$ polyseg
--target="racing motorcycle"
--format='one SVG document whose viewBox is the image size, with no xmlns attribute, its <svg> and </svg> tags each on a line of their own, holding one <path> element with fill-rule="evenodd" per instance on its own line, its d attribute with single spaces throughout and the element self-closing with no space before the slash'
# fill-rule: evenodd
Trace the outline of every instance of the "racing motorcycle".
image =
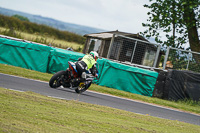
<svg viewBox="0 0 200 133">
<path fill-rule="evenodd" d="M 86 80 L 82 81 L 80 77 L 78 75 L 78 71 L 76 70 L 76 66 L 74 62 L 70 62 L 69 60 L 68 65 L 69 63 L 69 68 L 68 68 L 64 71 L 60 71 L 54 74 L 51 78 L 49 82 L 49 86 L 52 88 L 57 88 L 61 86 L 61 85 L 66 88 L 71 88 L 75 89 L 75 92 L 79 94 L 80 94 L 85 91 L 89 88 L 92 82 L 95 78 L 95 76 L 94 76 L 88 71 L 86 75 L 86 73 L 82 74 L 82 76 L 86 76 Z"/>
</svg>

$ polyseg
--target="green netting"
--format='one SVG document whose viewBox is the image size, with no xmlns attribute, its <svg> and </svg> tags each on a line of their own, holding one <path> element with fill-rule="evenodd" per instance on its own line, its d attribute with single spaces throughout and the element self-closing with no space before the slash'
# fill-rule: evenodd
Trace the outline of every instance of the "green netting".
<svg viewBox="0 0 200 133">
<path fill-rule="evenodd" d="M 50 57 L 48 68 L 48 72 L 50 73 L 54 73 L 59 71 L 61 70 L 65 70 L 69 67 L 68 65 L 68 61 L 76 62 L 78 59 L 79 58 L 84 56 L 84 54 L 71 51 L 63 50 L 65 49 L 52 48 L 51 52 Z"/>
<path fill-rule="evenodd" d="M 100 72 L 99 76 L 99 80 L 96 80 L 95 83 L 102 86 L 106 86 L 111 88 L 115 88 L 121 90 L 137 94 L 148 96 L 152 96 L 155 83 L 159 73 L 151 71 L 135 67 L 129 66 L 114 62 L 104 59 L 100 59 L 102 60 L 98 60 L 99 72 Z"/>
<path fill-rule="evenodd" d="M 21 67 L 42 72 L 46 72 L 53 73 L 57 72 L 61 70 L 66 70 L 68 67 L 68 61 L 76 62 L 79 58 L 84 56 L 84 54 L 66 50 L 62 49 L 54 48 L 48 46 L 35 44 L 24 42 L 11 40 L 3 38 L 0 38 L 0 63 L 12 65 Z M 99 76 L 99 80 L 95 80 L 94 82 L 99 85 L 117 89 L 134 93 L 147 96 L 152 96 L 154 87 L 158 74 L 159 73 L 155 72 L 135 67 L 129 66 L 114 62 L 104 59 L 99 59 L 98 62 Z"/>
<path fill-rule="evenodd" d="M 51 48 L 47 46 L 40 45 L 24 42 L 20 41 L 16 41 L 3 38 L 1 38 L 0 41 L 0 63 L 7 64 L 11 65 L 25 68 L 42 72 L 46 72 L 47 70 L 48 63 L 48 59 L 50 52 L 49 52 Z"/>
</svg>

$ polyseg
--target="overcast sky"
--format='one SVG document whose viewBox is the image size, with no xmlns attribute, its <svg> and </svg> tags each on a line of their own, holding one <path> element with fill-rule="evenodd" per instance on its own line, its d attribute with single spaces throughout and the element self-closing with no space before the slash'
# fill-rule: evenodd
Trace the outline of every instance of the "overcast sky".
<svg viewBox="0 0 200 133">
<path fill-rule="evenodd" d="M 135 33 L 142 32 L 146 29 L 142 27 L 142 23 L 148 19 L 147 13 L 148 9 L 142 6 L 145 4 L 149 4 L 149 0 L 0 0 L 0 7 L 11 9 L 28 13 L 36 15 L 40 15 L 44 17 L 48 17 L 67 22 L 84 25 L 102 29 L 110 31 L 117 30 L 117 29 L 121 31 L 126 32 Z"/>
</svg>

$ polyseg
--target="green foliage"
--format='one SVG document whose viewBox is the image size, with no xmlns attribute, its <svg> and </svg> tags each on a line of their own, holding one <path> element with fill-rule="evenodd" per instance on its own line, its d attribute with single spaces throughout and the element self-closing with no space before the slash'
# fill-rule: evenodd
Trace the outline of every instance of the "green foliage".
<svg viewBox="0 0 200 133">
<path fill-rule="evenodd" d="M 56 39 L 64 40 L 70 42 L 75 42 L 83 45 L 85 41 L 85 38 L 83 36 L 73 33 L 66 31 L 61 31 L 45 25 L 41 25 L 34 23 L 33 23 L 26 21 L 22 21 L 19 19 L 15 17 L 9 17 L 2 15 L 0 15 L 0 27 L 8 28 L 8 29 L 12 28 L 18 31 L 25 32 L 33 34 L 38 33 L 41 35 L 45 35 L 47 36 L 54 37 Z"/>
<path fill-rule="evenodd" d="M 30 41 L 31 42 L 35 42 L 48 45 L 49 46 L 58 47 L 64 49 L 68 49 L 66 48 L 71 47 L 74 51 L 81 52 L 82 52 L 83 46 L 83 45 L 78 43 L 66 41 L 64 40 L 57 39 L 54 37 L 48 36 L 48 34 L 43 34 L 41 35 L 38 33 L 31 34 L 26 32 L 20 32 L 11 27 L 10 29 L 5 28 L 1 27 L 0 28 L 0 34 L 9 36 L 18 38 L 24 40 Z"/>
<path fill-rule="evenodd" d="M 148 28 L 147 30 L 140 34 L 143 34 L 141 35 L 148 37 L 146 38 L 153 37 L 154 37 L 156 42 L 162 44 L 163 46 L 165 45 L 180 48 L 182 48 L 183 44 L 187 43 L 189 39 L 189 42 L 191 47 L 199 43 L 197 31 L 198 28 L 200 28 L 200 1 L 198 0 L 189 1 L 187 0 L 150 0 L 148 1 L 153 2 L 149 5 L 144 5 L 144 7 L 149 8 L 151 11 L 147 13 L 149 15 L 149 19 L 147 21 L 150 23 L 144 23 L 142 24 L 143 26 Z M 167 38 L 165 41 L 161 40 L 161 33 L 163 34 L 164 33 L 166 38 Z M 192 42 L 195 38 L 197 42 Z M 200 45 L 196 46 L 200 49 Z M 193 48 L 194 52 L 195 51 L 197 50 Z M 189 37 L 192 36 L 191 38 Z"/>
<path fill-rule="evenodd" d="M 16 14 L 16 15 L 11 16 L 17 18 L 22 21 L 26 21 L 29 22 L 29 19 L 27 17 L 21 16 Z"/>
</svg>

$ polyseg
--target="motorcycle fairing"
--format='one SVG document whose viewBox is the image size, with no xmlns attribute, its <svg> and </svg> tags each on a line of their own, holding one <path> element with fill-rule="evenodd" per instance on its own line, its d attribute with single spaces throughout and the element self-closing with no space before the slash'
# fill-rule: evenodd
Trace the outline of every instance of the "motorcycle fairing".
<svg viewBox="0 0 200 133">
<path fill-rule="evenodd" d="M 78 70 L 77 72 L 75 63 L 69 61 L 68 64 L 69 64 L 69 68 L 70 68 L 75 78 L 79 77 L 78 76 Z"/>
</svg>

